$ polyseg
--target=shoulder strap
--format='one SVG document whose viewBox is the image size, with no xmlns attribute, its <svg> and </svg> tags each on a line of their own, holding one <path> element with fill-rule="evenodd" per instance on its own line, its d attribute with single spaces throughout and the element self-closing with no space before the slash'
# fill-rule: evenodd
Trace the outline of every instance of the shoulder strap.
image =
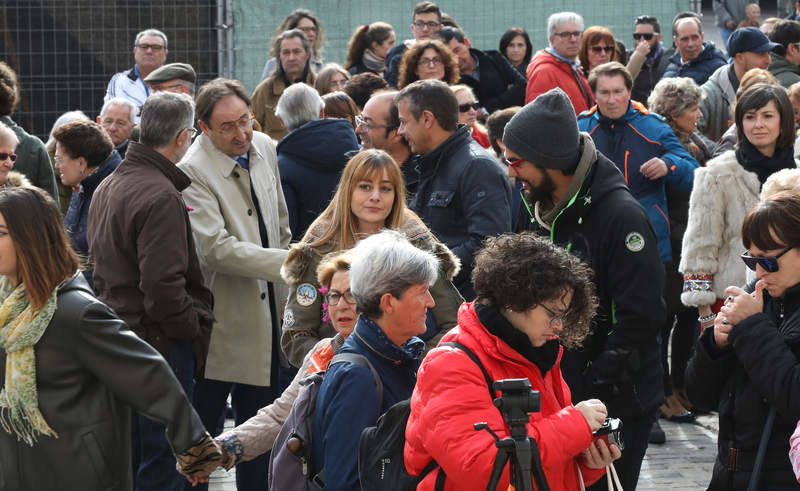
<svg viewBox="0 0 800 491">
<path fill-rule="evenodd" d="M 462 350 L 480 369 L 485 379 L 490 395 L 491 400 L 495 398 L 495 392 L 493 388 L 493 380 L 490 376 L 477 355 L 471 350 L 461 343 L 454 341 L 440 343 L 440 346 L 450 346 Z"/>
<path fill-rule="evenodd" d="M 377 389 L 378 401 L 378 410 L 379 414 L 382 414 L 383 390 L 382 380 L 376 370 L 370 362 L 365 356 L 355 353 L 346 352 L 334 355 L 328 366 L 329 368 L 332 364 L 347 362 L 356 364 L 367 367 L 372 374 L 375 380 Z"/>
</svg>

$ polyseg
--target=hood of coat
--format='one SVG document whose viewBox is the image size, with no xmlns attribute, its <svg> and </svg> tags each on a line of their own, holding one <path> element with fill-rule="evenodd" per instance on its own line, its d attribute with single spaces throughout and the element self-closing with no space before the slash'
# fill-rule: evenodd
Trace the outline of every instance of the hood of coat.
<svg viewBox="0 0 800 491">
<path fill-rule="evenodd" d="M 355 132 L 350 122 L 345 119 L 333 118 L 329 119 L 322 119 L 306 123 L 292 131 L 280 140 L 277 146 L 278 161 L 288 158 L 295 164 L 318 171 L 339 174 L 347 160 L 346 153 L 358 150 L 358 143 Z"/>
<path fill-rule="evenodd" d="M 791 73 L 800 75 L 800 66 L 790 61 L 783 56 L 781 56 L 775 53 L 769 53 L 772 61 L 768 67 L 768 71 L 774 75 L 785 73 Z"/>
</svg>

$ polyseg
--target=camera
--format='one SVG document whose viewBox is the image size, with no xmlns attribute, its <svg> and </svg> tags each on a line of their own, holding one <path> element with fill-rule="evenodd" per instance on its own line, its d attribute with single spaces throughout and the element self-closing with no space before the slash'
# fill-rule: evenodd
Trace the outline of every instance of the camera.
<svg viewBox="0 0 800 491">
<path fill-rule="evenodd" d="M 516 409 L 525 413 L 538 412 L 541 410 L 541 399 L 539 391 L 530 390 L 532 386 L 528 378 L 520 379 L 505 379 L 494 382 L 493 386 L 494 390 L 502 392 L 502 396 L 494 401 L 494 405 L 503 412 Z M 525 424 L 528 421 L 526 416 Z"/>
<path fill-rule="evenodd" d="M 602 426 L 592 434 L 597 438 L 603 439 L 608 444 L 615 444 L 620 450 L 624 450 L 624 444 L 621 433 L 622 427 L 622 421 L 617 418 L 606 418 Z"/>
</svg>

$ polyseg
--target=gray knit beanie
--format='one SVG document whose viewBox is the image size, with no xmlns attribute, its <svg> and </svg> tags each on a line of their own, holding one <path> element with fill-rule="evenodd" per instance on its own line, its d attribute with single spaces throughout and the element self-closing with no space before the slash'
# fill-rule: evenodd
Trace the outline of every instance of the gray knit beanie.
<svg viewBox="0 0 800 491">
<path fill-rule="evenodd" d="M 504 145 L 525 160 L 541 167 L 561 170 L 573 168 L 579 157 L 579 132 L 574 108 L 568 97 L 560 88 L 556 87 L 540 95 L 521 109 L 506 125 L 503 136 Z"/>
</svg>

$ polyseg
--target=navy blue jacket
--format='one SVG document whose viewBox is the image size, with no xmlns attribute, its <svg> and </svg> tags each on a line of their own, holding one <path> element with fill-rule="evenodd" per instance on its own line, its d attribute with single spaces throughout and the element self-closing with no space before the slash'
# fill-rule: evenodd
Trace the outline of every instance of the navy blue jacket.
<svg viewBox="0 0 800 491">
<path fill-rule="evenodd" d="M 514 68 L 508 60 L 497 50 L 482 51 L 475 49 L 469 49 L 470 53 L 477 61 L 477 69 L 479 76 L 479 80 L 462 73 L 460 82 L 473 88 L 478 101 L 489 113 L 510 107 L 524 105 L 525 94 L 527 83 L 527 78 Z"/>
<path fill-rule="evenodd" d="M 64 218 L 64 226 L 71 239 L 72 246 L 76 253 L 84 258 L 88 257 L 87 227 L 89 210 L 93 194 L 101 182 L 115 170 L 122 160 L 117 150 L 113 150 L 107 159 L 99 165 L 96 171 L 82 180 L 77 191 L 73 192 L 69 206 Z M 93 289 L 93 272 L 90 268 L 84 271 L 84 276 L 89 284 Z"/>
<path fill-rule="evenodd" d="M 688 193 L 692 190 L 695 169 L 699 166 L 697 161 L 688 153 L 661 116 L 650 112 L 639 102 L 630 102 L 628 112 L 620 120 L 612 120 L 600 114 L 597 106 L 580 114 L 578 120 L 579 130 L 588 132 L 592 137 L 598 151 L 613 161 L 623 174 L 625 181 L 634 197 L 640 202 L 647 212 L 654 227 L 658 240 L 658 248 L 662 261 L 667 262 L 672 261 L 672 251 L 670 239 L 670 225 L 665 188 L 665 183 L 678 190 Z M 663 178 L 655 180 L 647 179 L 639 170 L 642 164 L 657 156 L 666 162 L 668 171 Z"/>
<path fill-rule="evenodd" d="M 319 216 L 329 203 L 334 193 L 342 171 L 348 160 L 346 153 L 359 150 L 358 142 L 353 128 L 349 121 L 335 118 L 317 120 L 306 123 L 292 131 L 280 140 L 277 146 L 278 163 L 282 187 L 288 211 L 292 241 L 300 240 L 310 224 Z"/>
<path fill-rule="evenodd" d="M 696 82 L 698 86 L 703 84 L 718 68 L 728 63 L 727 58 L 723 52 L 716 48 L 712 42 L 707 41 L 703 43 L 703 51 L 694 59 L 682 65 L 680 52 L 676 50 L 674 55 L 669 59 L 670 63 L 664 73 L 663 78 L 676 77 L 687 77 L 692 78 Z"/>
<path fill-rule="evenodd" d="M 474 254 L 480 249 L 485 238 L 511 232 L 511 190 L 505 168 L 473 139 L 464 125 L 459 125 L 458 129 L 433 151 L 419 157 L 417 163 L 420 179 L 416 194 L 409 206 L 431 230 L 461 260 L 461 269 L 453 282 L 466 300 L 472 300 L 475 296 L 471 283 L 471 274 Z"/>
<path fill-rule="evenodd" d="M 396 403 L 411 398 L 425 342 L 414 336 L 401 347 L 396 345 L 386 336 L 378 325 L 361 315 L 354 330 L 337 353 L 357 353 L 366 357 L 380 376 L 383 387 L 382 400 L 379 404 L 375 379 L 367 367 L 347 362 L 332 365 L 325 376 L 317 398 L 313 424 L 313 446 L 312 453 L 314 474 L 324 469 L 327 489 L 341 491 L 351 490 L 359 491 L 358 462 L 359 441 L 362 430 L 375 425 L 379 416 Z"/>
</svg>

